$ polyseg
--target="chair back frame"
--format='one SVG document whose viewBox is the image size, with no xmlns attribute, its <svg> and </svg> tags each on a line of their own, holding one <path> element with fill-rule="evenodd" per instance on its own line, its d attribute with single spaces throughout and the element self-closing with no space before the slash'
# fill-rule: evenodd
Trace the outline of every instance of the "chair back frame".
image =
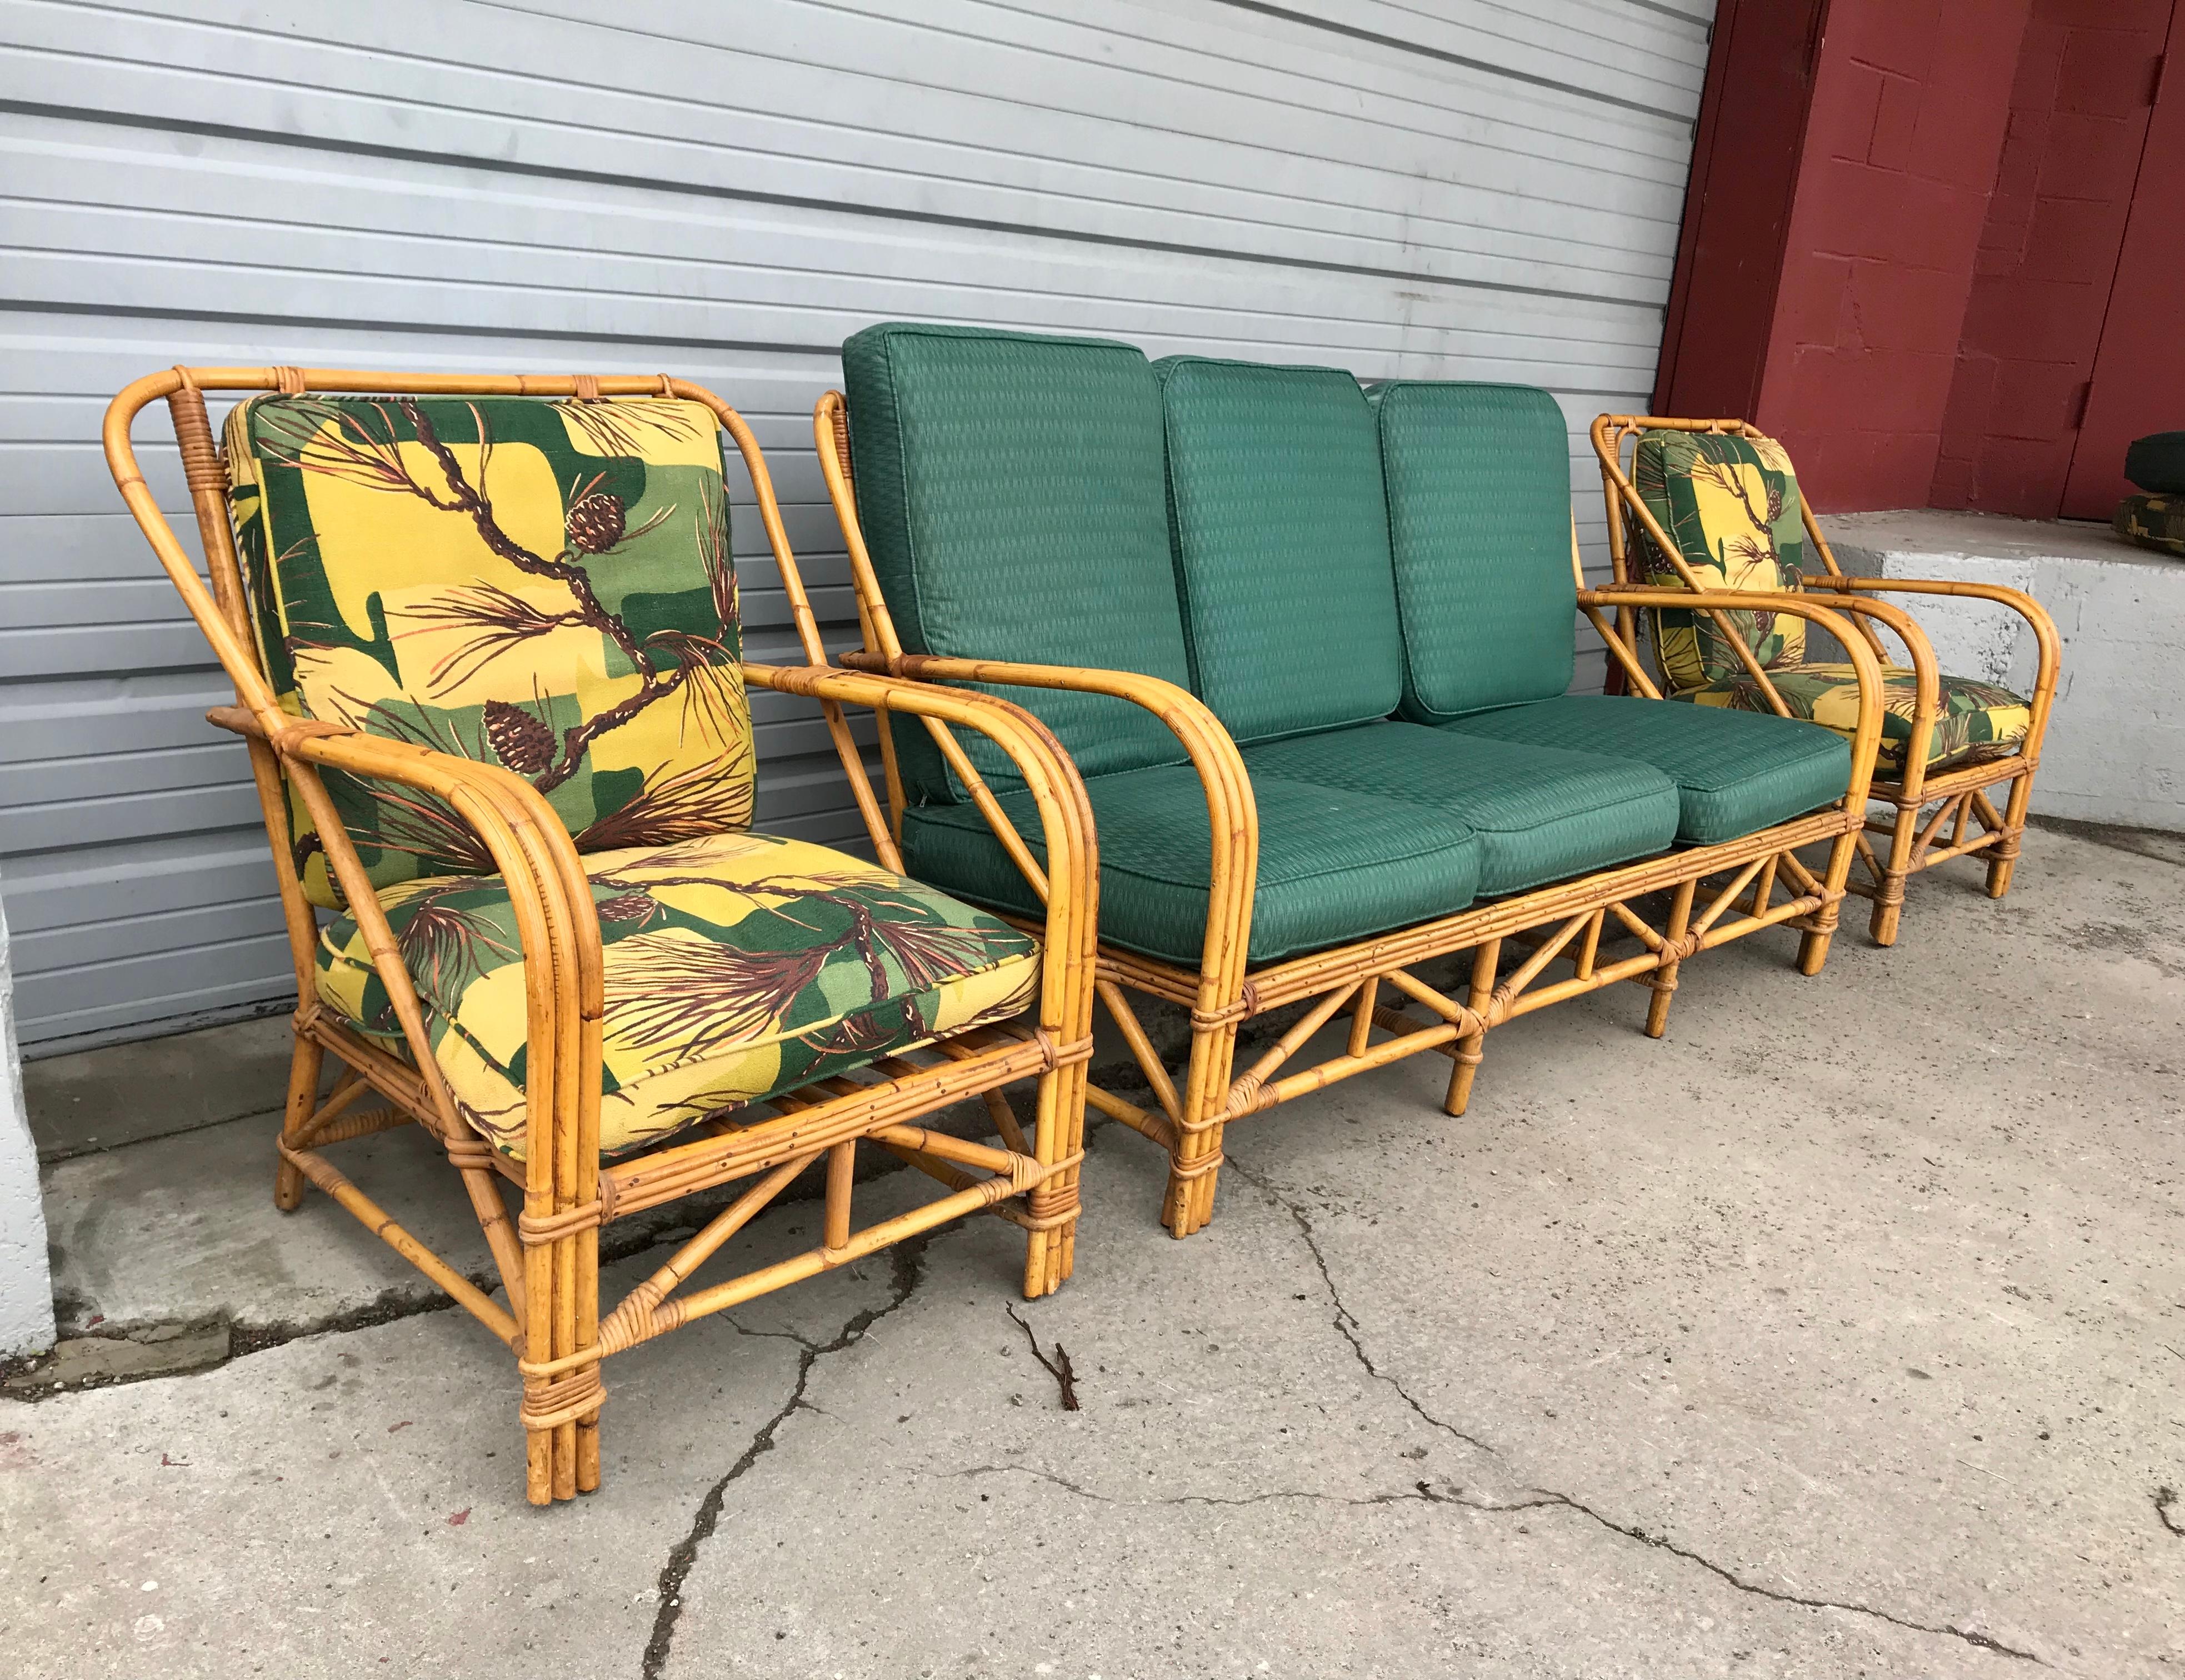
<svg viewBox="0 0 2185 1680">
<path fill-rule="evenodd" d="M 1086 1061 L 1089 1058 L 1097 864 L 1086 797 L 1065 756 L 1035 717 L 1007 702 L 830 667 L 758 442 L 737 411 L 705 388 L 665 375 L 425 375 L 285 367 L 176 367 L 135 381 L 109 405 L 103 443 L 120 494 L 233 684 L 235 701 L 209 717 L 244 738 L 269 839 L 297 985 L 296 1044 L 278 1153 L 276 1202 L 293 1209 L 308 1183 L 326 1192 L 446 1291 L 518 1356 L 529 1498 L 542 1504 L 598 1486 L 601 1360 L 679 1325 L 867 1254 L 973 1210 L 993 1211 L 1026 1230 L 1025 1292 L 1035 1298 L 1060 1286 L 1074 1259 Z M 1048 857 L 1035 884 L 1046 907 L 1037 1017 L 938 1037 L 928 1048 L 771 1099 L 748 1125 L 703 1121 L 635 1158 L 603 1166 L 598 1151 L 604 1007 L 601 929 L 583 864 L 560 818 L 530 784 L 506 769 L 289 713 L 280 706 L 259 656 L 228 510 L 229 478 L 204 405 L 206 391 L 485 395 L 578 399 L 665 395 L 705 405 L 735 442 L 745 464 L 807 662 L 802 668 L 741 661 L 746 684 L 817 700 L 879 861 L 900 873 L 902 861 L 844 712 L 847 706 L 936 717 L 986 734 L 1008 754 L 1033 795 Z M 498 1153 L 464 1121 L 433 1052 L 422 1000 L 321 773 L 327 768 L 437 797 L 471 827 L 507 885 L 522 947 L 528 1032 L 524 1159 Z M 329 1145 L 414 1122 L 436 1139 L 461 1176 L 506 1291 L 506 1308 L 388 1216 L 321 1153 Z M 288 839 L 287 789 L 304 803 L 400 1026 L 406 1058 L 366 1041 L 316 998 L 316 920 Z M 599 1232 L 604 1223 L 746 1178 L 757 1181 L 603 1318 L 598 1298 Z M 690 1273 L 804 1171 L 827 1162 L 824 1242 L 808 1253 L 679 1296 Z M 163 399 L 171 418 L 210 580 L 203 578 L 143 477 L 131 434 L 137 416 Z M 942 1182 L 949 1195 L 858 1231 L 851 1227 L 852 1165 L 858 1142 L 868 1140 Z M 1000 1147 L 936 1133 L 910 1122 L 970 1097 L 984 1101 Z M 1026 1079 L 1038 1082 L 1029 1136 L 1004 1091 Z M 522 1214 L 511 1222 L 500 1186 L 505 1178 L 522 1190 Z M 330 1052 L 342 1070 L 321 1096 L 321 1067 Z M 372 1090 L 389 1106 L 360 1113 L 355 1103 Z"/>
<path fill-rule="evenodd" d="M 2060 641 L 2051 617 L 2029 594 L 2006 587 L 1958 581 L 1864 578 L 1843 572 L 1802 489 L 1799 505 L 1803 529 L 1824 569 L 1799 578 L 1804 589 L 1825 592 L 1832 606 L 1850 616 L 1870 651 L 1887 667 L 1891 656 L 1879 631 L 1887 629 L 1903 647 L 1914 678 L 1914 706 L 1899 774 L 1875 779 L 1874 797 L 1894 807 L 1891 817 L 1868 818 L 1857 841 L 1864 876 L 1847 879 L 1847 890 L 1872 901 L 1871 935 L 1884 946 L 1895 942 L 1908 875 L 1956 857 L 1986 853 L 1989 896 L 2003 896 L 2020 855 L 2032 784 L 2060 673 Z M 2037 662 L 2026 735 L 2017 754 L 1930 772 L 1928 762 L 1940 706 L 1940 671 L 1931 643 L 1915 619 L 1890 601 L 1872 599 L 1881 593 L 1979 599 L 1998 604 L 2026 622 L 2036 639 Z M 1632 575 L 1631 529 L 1640 528 L 1690 591 L 1721 591 L 1698 576 L 1640 497 L 1623 462 L 1623 446 L 1656 431 L 1758 438 L 1766 435 L 1747 421 L 1602 414 L 1589 428 L 1602 478 L 1612 565 L 1618 586 L 1645 583 Z M 1703 609 L 1779 715 L 1790 715 L 1788 706 L 1721 609 Z M 1625 641 L 1638 639 L 1638 610 L 1626 606 L 1618 615 Z M 1987 790 L 2009 783 L 2004 809 L 1998 812 Z M 1869 834 L 1888 837 L 1886 857 L 1876 850 Z"/>
</svg>

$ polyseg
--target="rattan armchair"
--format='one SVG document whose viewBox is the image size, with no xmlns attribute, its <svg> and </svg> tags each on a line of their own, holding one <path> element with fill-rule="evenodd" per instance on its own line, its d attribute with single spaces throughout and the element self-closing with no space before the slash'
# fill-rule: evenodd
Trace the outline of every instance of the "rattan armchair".
<svg viewBox="0 0 2185 1680">
<path fill-rule="evenodd" d="M 104 448 L 123 497 L 236 687 L 211 721 L 244 737 L 267 826 L 299 996 L 275 1199 L 289 1210 L 316 1185 L 444 1290 L 516 1355 L 530 1500 L 544 1504 L 598 1487 L 602 1360 L 673 1329 L 982 1208 L 1024 1227 L 1025 1293 L 1048 1293 L 1071 1271 L 1092 982 L 1094 856 L 1089 813 L 1075 773 L 1037 720 L 1007 702 L 829 667 L 759 449 L 736 411 L 698 386 L 662 377 L 400 376 L 281 368 L 175 368 L 131 384 L 108 410 Z M 1020 931 L 908 878 L 845 716 L 854 706 L 946 721 L 1003 754 L 1037 807 L 1044 914 Z M 879 862 L 752 831 L 754 755 L 746 684 L 817 700 Z M 349 1180 L 329 1153 L 341 1141 L 413 1124 L 437 1140 L 469 1198 L 500 1274 L 500 1291 L 481 1290 Z M 743 661 L 723 470 L 725 437 L 746 467 L 808 667 Z M 746 1186 L 609 1311 L 598 1298 L 601 1227 L 697 1192 Z M 696 1285 L 691 1276 L 808 1167 L 825 1174 L 822 1242 L 792 1258 Z M 131 422 L 158 399 L 169 405 L 211 582 L 209 589 L 139 471 Z M 859 1229 L 852 1216 L 858 1146 L 876 1146 L 941 1182 L 937 1199 Z M 984 1103 L 995 1141 L 981 1142 L 918 1123 L 966 1099 Z M 215 446 L 204 393 L 262 393 L 230 414 L 226 451 Z M 1007 1091 L 1034 1086 L 1028 1120 Z"/>
<path fill-rule="evenodd" d="M 1744 421 L 1601 415 L 1590 427 L 1607 500 L 1610 547 L 1617 585 L 1784 594 L 1810 591 L 1849 617 L 1882 669 L 1886 702 L 1871 797 L 1895 807 L 1888 818 L 1871 818 L 1857 838 L 1860 864 L 1847 889 L 1871 901 L 1870 935 L 1885 947 L 1897 940 L 1908 877 L 1959 857 L 1981 857 L 1990 898 L 2005 896 L 2020 853 L 2031 793 L 2059 672 L 2059 641 L 2050 615 L 2028 594 L 2005 587 L 1967 582 L 1853 577 L 1842 572 L 1780 445 Z M 1777 635 L 1770 619 L 1780 600 L 1728 610 L 1689 603 L 1646 611 L 1662 684 L 1676 699 L 1799 717 L 1848 729 L 1859 690 L 1850 666 L 1806 661 L 1802 632 Z M 2029 695 L 1942 672 L 1917 620 L 1881 594 L 1981 599 L 2009 609 L 2031 629 L 2038 654 Z M 1618 617 L 1626 639 L 1637 635 L 1639 608 L 1627 600 Z M 1907 664 L 1892 664 L 1882 630 L 1904 648 Z M 1797 564 L 1802 539 L 1822 563 L 1818 572 Z M 1625 443 L 1634 444 L 1634 466 L 1623 464 Z M 2000 811 L 1991 794 L 2008 788 Z"/>
</svg>

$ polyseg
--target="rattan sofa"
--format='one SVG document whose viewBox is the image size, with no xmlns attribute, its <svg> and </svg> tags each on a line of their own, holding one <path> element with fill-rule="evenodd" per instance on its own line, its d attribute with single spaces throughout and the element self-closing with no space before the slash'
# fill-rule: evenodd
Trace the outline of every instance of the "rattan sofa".
<svg viewBox="0 0 2185 1680">
<path fill-rule="evenodd" d="M 1802 968 L 1819 970 L 1835 927 L 1880 725 L 1877 667 L 1862 644 L 1852 656 L 1872 688 L 1850 742 L 1808 724 L 1662 703 L 1603 606 L 1683 601 L 1654 590 L 1587 591 L 1577 570 L 1566 421 L 1546 393 L 1512 386 L 1394 383 L 1368 396 L 1347 371 L 1180 358 L 1154 365 L 1126 343 L 891 323 L 859 332 L 843 347 L 848 395 L 822 399 L 814 436 L 851 559 L 867 645 L 847 664 L 1011 695 L 1040 715 L 1084 776 L 1101 846 L 1099 997 L 1137 1060 L 1149 1099 L 1093 1087 L 1089 1102 L 1170 1152 L 1163 1220 L 1180 1237 L 1208 1221 L 1228 1121 L 1422 1052 L 1453 1059 L 1444 1107 L 1462 1113 L 1488 1029 L 1556 1001 L 1627 980 L 1652 987 L 1646 1030 L 1660 1034 L 1684 960 L 1771 924 L 1800 929 Z M 1021 885 L 1041 854 L 1025 795 L 998 756 L 934 723 L 897 721 L 882 741 L 891 823 L 910 869 L 965 898 L 1022 918 L 1037 910 Z M 1578 611 L 1603 632 L 1640 696 L 1571 695 Z M 1166 1067 L 1130 1001 L 1137 992 L 1189 1011 L 1188 1063 Z M 1238 1029 L 1255 1017 L 1305 1006 L 1242 1074 L 1232 1068 Z M 1415 972 L 1430 959 L 1471 951 L 1469 985 L 1453 996 Z M 1347 1037 L 1288 1072 L 1313 1035 L 1347 1011 Z M 1830 609 L 1801 600 L 1784 610 L 1847 631 Z"/>
<path fill-rule="evenodd" d="M 1053 1290 L 1071 1271 L 1092 996 L 1093 846 L 1082 788 L 1037 722 L 1004 701 L 829 668 L 763 458 L 743 419 L 702 388 L 666 378 L 391 375 L 273 368 L 176 368 L 134 382 L 109 408 L 104 447 L 123 496 L 236 687 L 213 721 L 244 736 L 270 837 L 300 1001 L 274 1193 L 284 1210 L 316 1185 L 402 1254 L 511 1350 L 521 1381 L 528 1498 L 545 1504 L 598 1486 L 601 1362 L 673 1329 L 984 1208 L 1025 1229 L 1025 1292 Z M 931 717 L 971 733 L 1015 779 L 1042 860 L 1028 935 L 903 874 L 843 707 Z M 754 829 L 755 747 L 746 685 L 818 700 L 880 861 Z M 435 1141 L 469 1198 L 500 1275 L 495 1292 L 412 1235 L 334 1164 L 339 1144 L 413 1123 Z M 723 457 L 746 472 L 808 667 L 744 661 Z M 728 1184 L 743 1186 L 607 1313 L 599 1301 L 601 1227 Z M 798 1254 L 701 1281 L 693 1275 L 808 1168 L 825 1173 L 819 1243 Z M 131 422 L 160 398 L 169 405 L 212 585 L 210 593 L 138 469 Z M 859 1228 L 852 1222 L 852 1173 L 860 1144 L 891 1153 L 941 1181 L 946 1194 Z M 986 1143 L 916 1125 L 937 1110 L 983 1097 L 998 1138 Z M 224 460 L 209 427 L 204 391 L 255 393 L 230 412 Z M 1032 1113 L 1020 1120 L 1005 1091 L 1029 1084 Z"/>
</svg>

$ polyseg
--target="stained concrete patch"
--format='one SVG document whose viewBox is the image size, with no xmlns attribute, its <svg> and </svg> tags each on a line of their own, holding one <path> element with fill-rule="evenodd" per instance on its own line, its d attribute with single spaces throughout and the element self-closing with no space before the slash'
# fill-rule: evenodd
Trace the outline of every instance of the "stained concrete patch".
<svg viewBox="0 0 2185 1680">
<path fill-rule="evenodd" d="M 1158 1231 L 1159 1154 L 1112 1125 L 1093 1130 L 1076 1278 L 1024 1313 L 1043 1348 L 1069 1350 L 1083 1409 L 1068 1413 L 1009 1314 L 1021 1234 L 981 1219 L 611 1360 L 601 1493 L 548 1513 L 524 1508 L 507 1356 L 457 1312 L 293 1342 L 205 1373 L 0 1409 L 0 1636 L 26 1672 L 45 1676 L 426 1674 L 833 1677 L 1282 1675 L 1584 1677 L 1998 1677 L 2042 1668 L 2093 1680 L 2157 1680 L 2185 1660 L 2185 1424 L 2178 1046 L 2185 1043 L 2185 915 L 2170 863 L 2066 835 L 2035 833 L 2009 901 L 1982 898 L 1975 869 L 1916 878 L 1895 951 L 1846 930 L 1823 976 L 1796 975 L 1790 940 L 1745 941 L 1686 965 L 1666 1041 L 1640 1036 L 1646 992 L 1622 987 L 1497 1029 L 1467 1117 L 1439 1113 L 1445 1062 L 1423 1057 L 1236 1125 L 1214 1225 L 1183 1244 Z M 801 1203 L 755 1229 L 744 1262 L 808 1243 L 815 1210 Z M 2140 953 L 2058 935 L 2131 918 L 2146 929 Z M 860 1210 L 883 1217 L 923 1187 L 904 1175 L 861 1189 Z M 283 1231 L 352 1224 L 316 1199 Z"/>
</svg>

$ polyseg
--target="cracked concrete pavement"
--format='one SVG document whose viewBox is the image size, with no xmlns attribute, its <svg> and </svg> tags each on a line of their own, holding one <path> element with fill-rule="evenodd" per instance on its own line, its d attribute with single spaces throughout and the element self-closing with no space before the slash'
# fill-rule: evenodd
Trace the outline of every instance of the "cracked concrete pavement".
<svg viewBox="0 0 2185 1680">
<path fill-rule="evenodd" d="M 1897 951 L 1847 935 L 1822 978 L 1800 980 L 1782 943 L 1746 942 L 1688 968 L 1666 1041 L 1644 1041 L 1636 988 L 1564 1006 L 1497 1031 L 1468 1117 L 1439 1113 L 1439 1058 L 1337 1087 L 1235 1127 L 1215 1225 L 1180 1245 L 1154 1227 L 1158 1157 L 1113 1126 L 1094 1131 L 1077 1277 L 1024 1316 L 1070 1353 L 1084 1409 L 1068 1413 L 1009 1314 L 1018 1233 L 978 1220 L 703 1323 L 610 1363 L 602 1493 L 550 1512 L 525 1507 L 506 1361 L 464 1317 L 403 1296 L 393 1322 L 292 1338 L 205 1372 L 0 1406 L 0 1645 L 24 1676 L 448 1675 L 1087 1676 L 2002 1676 L 2032 1669 L 2128 1680 L 2185 1672 L 2185 1300 L 2177 1082 L 2185 1047 L 2185 879 L 2170 857 L 2043 832 L 2001 906 L 1952 871 L 1917 879 Z M 230 1312 L 240 1326 L 337 1314 L 401 1281 L 400 1266 L 321 1198 L 264 1236 L 262 1163 L 190 1180 L 202 1253 L 160 1279 L 137 1239 L 185 1159 L 175 1139 L 56 1167 L 49 1195 L 66 1210 L 118 1204 L 101 1231 L 57 1220 L 82 1311 Z M 794 1204 L 752 1236 L 755 1254 L 808 1242 L 816 1208 Z M 917 1192 L 894 1177 L 859 1192 L 876 1215 Z"/>
</svg>

